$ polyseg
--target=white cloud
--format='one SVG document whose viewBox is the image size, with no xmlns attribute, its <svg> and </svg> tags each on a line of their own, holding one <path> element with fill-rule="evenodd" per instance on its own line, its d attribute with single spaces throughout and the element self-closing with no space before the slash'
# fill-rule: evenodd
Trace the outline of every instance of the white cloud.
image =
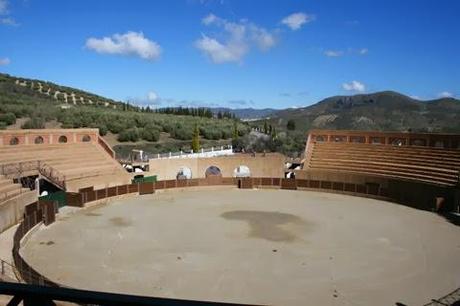
<svg viewBox="0 0 460 306">
<path fill-rule="evenodd" d="M 0 15 L 5 15 L 9 13 L 8 6 L 9 5 L 7 0 L 0 0 Z"/>
<path fill-rule="evenodd" d="M 159 44 L 145 37 L 142 32 L 134 32 L 130 31 L 124 34 L 115 34 L 110 37 L 96 38 L 89 38 L 86 42 L 86 47 L 99 53 L 104 54 L 129 55 L 139 56 L 140 58 L 148 60 L 155 60 L 159 58 L 161 53 L 161 48 Z"/>
<path fill-rule="evenodd" d="M 253 40 L 261 50 L 267 50 L 274 46 L 276 42 L 274 35 L 268 32 L 266 29 L 258 27 L 254 25 L 250 25 L 251 38 L 253 39 Z"/>
<path fill-rule="evenodd" d="M 14 18 L 10 16 L 10 12 L 8 8 L 9 4 L 10 3 L 6 0 L 0 0 L 0 16 L 4 16 L 0 18 L 0 25 L 18 26 L 19 25 L 15 20 Z"/>
<path fill-rule="evenodd" d="M 147 96 L 147 100 L 151 102 L 157 102 L 159 99 L 159 97 L 156 92 L 152 91 L 148 92 Z"/>
<path fill-rule="evenodd" d="M 344 52 L 339 50 L 327 50 L 323 53 L 327 56 L 330 57 L 339 57 L 345 54 L 344 53 Z"/>
<path fill-rule="evenodd" d="M 2 24 L 12 26 L 16 26 L 20 25 L 14 20 L 16 19 L 9 17 L 5 17 L 7 18 L 0 18 L 0 24 Z"/>
<path fill-rule="evenodd" d="M 212 14 L 210 14 L 202 19 L 202 23 L 207 26 L 214 26 L 223 30 L 218 34 L 219 38 L 211 37 L 203 33 L 201 38 L 195 41 L 195 47 L 202 51 L 206 55 L 215 63 L 236 62 L 240 62 L 245 55 L 249 52 L 252 46 L 257 46 L 260 50 L 265 51 L 276 45 L 276 39 L 273 33 L 264 28 L 257 25 L 246 20 L 241 20 L 237 22 L 231 22 Z"/>
<path fill-rule="evenodd" d="M 316 19 L 314 15 L 309 15 L 302 12 L 297 12 L 299 13 L 294 13 L 282 19 L 281 23 L 287 26 L 292 30 L 297 30 L 299 29 L 305 24 L 315 20 Z"/>
<path fill-rule="evenodd" d="M 359 81 L 353 80 L 352 82 L 348 83 L 343 83 L 342 86 L 343 89 L 349 91 L 364 92 L 366 89 L 365 85 Z"/>
<path fill-rule="evenodd" d="M 248 48 L 245 44 L 237 41 L 233 41 L 223 44 L 218 41 L 203 34 L 202 38 L 196 41 L 195 46 L 209 56 L 214 63 L 234 62 L 238 62 L 246 53 Z"/>
<path fill-rule="evenodd" d="M 440 95 L 437 96 L 444 98 L 451 98 L 455 96 L 450 92 L 444 91 L 438 94 Z"/>
<path fill-rule="evenodd" d="M 211 13 L 202 19 L 202 23 L 205 25 L 209 25 L 216 22 L 220 21 L 221 19 L 215 15 Z"/>
<path fill-rule="evenodd" d="M 329 57 L 336 57 L 352 55 L 359 55 L 363 56 L 365 55 L 369 52 L 367 48 L 363 48 L 359 49 L 348 48 L 347 50 L 328 50 L 324 51 L 324 55 L 325 55 Z"/>
<path fill-rule="evenodd" d="M 11 61 L 10 60 L 9 58 L 0 58 L 0 66 L 2 66 L 9 65 Z"/>
</svg>

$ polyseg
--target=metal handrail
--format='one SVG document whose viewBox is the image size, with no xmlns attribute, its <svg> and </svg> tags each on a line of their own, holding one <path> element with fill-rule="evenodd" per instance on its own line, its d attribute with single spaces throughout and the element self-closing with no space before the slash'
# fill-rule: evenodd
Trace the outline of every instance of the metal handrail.
<svg viewBox="0 0 460 306">
<path fill-rule="evenodd" d="M 66 180 L 65 176 L 57 170 L 51 166 L 42 161 L 38 160 L 33 161 L 13 163 L 4 164 L 0 165 L 0 174 L 8 178 L 17 179 L 23 176 L 24 173 L 30 171 L 36 171 L 43 176 L 59 187 L 65 190 L 66 188 Z"/>
<path fill-rule="evenodd" d="M 448 306 L 453 305 L 457 302 L 460 301 L 460 288 L 458 288 L 450 293 L 438 299 L 432 299 L 430 303 L 422 305 L 425 306 Z"/>
<path fill-rule="evenodd" d="M 1 280 L 2 276 L 5 276 L 9 278 L 13 278 L 19 281 L 18 275 L 19 275 L 17 268 L 12 264 L 0 258 L 0 278 Z M 7 272 L 9 269 L 11 272 L 12 273 L 8 275 Z"/>
<path fill-rule="evenodd" d="M 39 161 L 38 165 L 38 169 L 39 173 L 45 177 L 53 182 L 64 190 L 66 189 L 65 175 L 62 174 L 57 170 L 45 163 Z"/>
<path fill-rule="evenodd" d="M 160 153 L 155 154 L 151 153 L 148 154 L 150 159 L 159 159 L 173 157 L 184 156 L 184 157 L 203 153 L 216 152 L 216 153 L 233 149 L 234 148 L 230 145 L 226 145 L 222 146 L 219 146 L 207 148 L 203 148 L 196 152 L 188 152 L 180 151 L 176 152 Z"/>
</svg>

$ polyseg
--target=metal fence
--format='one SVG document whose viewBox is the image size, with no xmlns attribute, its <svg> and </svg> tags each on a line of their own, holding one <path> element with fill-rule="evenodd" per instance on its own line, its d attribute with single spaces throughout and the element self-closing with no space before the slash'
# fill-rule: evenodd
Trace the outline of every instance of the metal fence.
<svg viewBox="0 0 460 306">
<path fill-rule="evenodd" d="M 158 159 L 179 158 L 183 158 L 204 157 L 208 157 L 228 155 L 233 155 L 233 149 L 231 145 L 226 145 L 224 146 L 215 147 L 207 148 L 203 148 L 195 152 L 193 150 L 189 151 L 183 151 L 163 153 L 152 154 L 148 154 L 150 159 Z"/>
<path fill-rule="evenodd" d="M 33 161 L 4 164 L 0 165 L 0 174 L 7 178 L 14 179 L 18 179 L 27 176 L 31 174 L 40 174 L 47 179 L 61 188 L 65 190 L 66 186 L 66 177 L 61 172 L 49 165 L 42 161 L 38 160 Z"/>
<path fill-rule="evenodd" d="M 434 299 L 429 303 L 422 306 L 449 306 L 460 305 L 460 288 L 459 288 L 444 296 L 438 299 Z"/>
</svg>

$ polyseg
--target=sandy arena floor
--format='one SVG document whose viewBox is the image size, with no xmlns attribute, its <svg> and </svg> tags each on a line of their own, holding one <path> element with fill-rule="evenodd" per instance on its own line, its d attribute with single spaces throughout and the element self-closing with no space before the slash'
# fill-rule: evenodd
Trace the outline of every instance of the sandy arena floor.
<svg viewBox="0 0 460 306">
<path fill-rule="evenodd" d="M 72 287 L 156 296 L 247 303 L 280 305 L 393 305 L 398 302 L 410 305 L 421 305 L 446 294 L 460 286 L 460 228 L 431 213 L 376 200 L 316 192 L 272 190 L 206 190 L 199 191 L 175 191 L 114 201 L 108 205 L 86 209 L 67 217 L 63 217 L 56 223 L 33 234 L 21 253 L 33 267 L 55 281 Z"/>
</svg>

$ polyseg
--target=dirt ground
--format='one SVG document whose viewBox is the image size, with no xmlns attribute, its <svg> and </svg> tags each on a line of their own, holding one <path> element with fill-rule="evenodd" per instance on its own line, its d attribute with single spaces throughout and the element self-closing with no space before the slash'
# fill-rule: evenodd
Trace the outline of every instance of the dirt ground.
<svg viewBox="0 0 460 306">
<path fill-rule="evenodd" d="M 460 286 L 460 228 L 431 213 L 377 200 L 316 192 L 272 190 L 206 190 L 198 191 L 174 191 L 118 200 L 106 205 L 85 209 L 70 215 L 61 216 L 57 222 L 34 233 L 21 252 L 30 265 L 54 281 L 73 287 L 154 296 L 273 305 L 394 305 L 398 302 L 410 305 L 421 305 L 446 294 Z"/>
</svg>

